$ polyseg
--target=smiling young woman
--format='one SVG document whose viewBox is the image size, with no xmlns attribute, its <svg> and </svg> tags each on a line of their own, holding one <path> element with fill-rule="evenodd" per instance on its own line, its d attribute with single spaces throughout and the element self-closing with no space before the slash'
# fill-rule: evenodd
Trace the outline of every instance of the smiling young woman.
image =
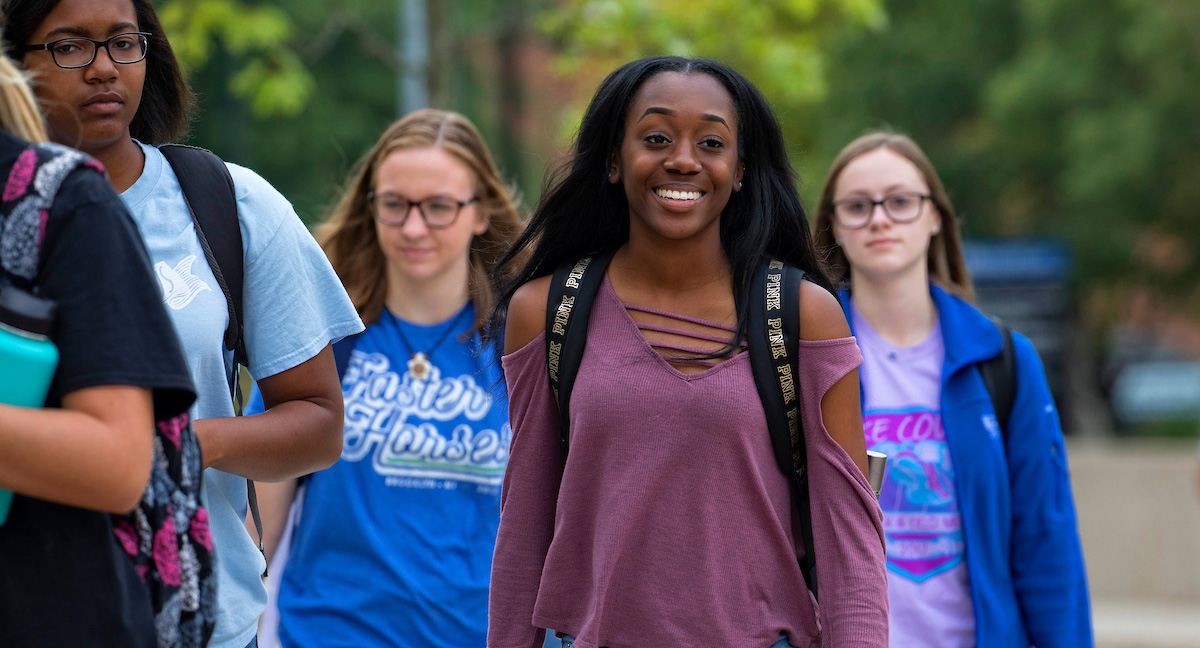
<svg viewBox="0 0 1200 648">
<path fill-rule="evenodd" d="M 234 188 L 244 264 L 243 326 L 250 372 L 265 395 L 269 410 L 258 416 L 235 417 L 229 391 L 231 355 L 222 343 L 230 311 L 199 240 L 177 176 L 157 145 L 171 142 L 186 130 L 192 98 L 150 0 L 3 0 L 4 48 L 8 56 L 32 73 L 53 141 L 80 148 L 104 164 L 112 184 L 131 212 L 149 252 L 169 313 L 185 352 L 198 395 L 192 414 L 203 454 L 205 493 L 217 558 L 217 623 L 212 646 L 238 648 L 254 644 L 258 618 L 266 603 L 263 558 L 242 525 L 247 513 L 247 479 L 266 481 L 288 479 L 329 466 L 338 456 L 343 407 L 329 344 L 363 328 L 331 266 L 286 199 L 257 174 L 241 166 L 225 163 Z"/>
<path fill-rule="evenodd" d="M 842 300 L 865 359 L 861 371 L 866 444 L 892 458 L 879 500 L 887 518 L 891 646 L 963 647 L 1091 647 L 1088 596 L 1060 425 L 1036 351 L 1026 338 L 1013 332 L 1011 343 L 1015 393 L 1007 419 L 991 401 L 980 372 L 980 364 L 1001 355 L 1005 344 L 998 326 L 968 302 L 972 294 L 953 207 L 931 162 L 910 138 L 894 133 L 870 133 L 848 144 L 834 161 L 818 207 L 816 236 L 844 290 Z"/>
<path fill-rule="evenodd" d="M 613 156 L 607 181 L 624 188 L 629 207 L 631 239 L 657 245 L 691 239 L 710 250 L 719 248 L 719 218 L 725 202 L 732 192 L 740 190 L 743 171 L 736 146 L 736 111 L 728 91 L 715 78 L 705 75 L 690 76 L 677 72 L 665 72 L 647 81 L 631 106 L 625 120 L 626 136 Z"/>
<path fill-rule="evenodd" d="M 755 648 L 830 645 L 878 648 L 887 642 L 881 519 L 867 482 L 856 373 L 859 356 L 838 303 L 815 256 L 778 123 L 758 90 L 731 68 L 708 60 L 655 57 L 624 64 L 602 83 L 585 114 L 573 151 L 551 178 L 525 233 L 496 271 L 500 295 L 491 330 L 502 331 L 513 438 L 493 569 L 488 646 L 508 648 L 540 646 L 545 627 L 560 631 L 564 647 L 728 645 Z M 751 274 L 768 256 L 795 265 L 809 274 L 799 291 L 801 399 L 809 456 L 816 558 L 822 581 L 820 607 L 811 599 L 797 559 L 808 551 L 795 533 L 793 492 L 777 466 L 745 347 Z M 606 250 L 615 252 L 591 308 L 586 345 L 570 402 L 570 454 L 563 460 L 557 408 L 549 384 L 544 334 L 551 273 L 565 262 Z"/>
</svg>

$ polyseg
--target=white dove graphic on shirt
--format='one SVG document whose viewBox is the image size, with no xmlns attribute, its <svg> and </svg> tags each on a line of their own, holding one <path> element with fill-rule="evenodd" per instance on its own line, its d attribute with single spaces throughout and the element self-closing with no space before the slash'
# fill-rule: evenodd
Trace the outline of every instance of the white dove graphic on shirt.
<svg viewBox="0 0 1200 648">
<path fill-rule="evenodd" d="M 183 309 L 191 303 L 199 293 L 205 290 L 212 290 L 210 286 L 192 273 L 191 269 L 198 256 L 195 255 L 188 255 L 172 268 L 166 262 L 160 261 L 154 267 L 162 288 L 165 302 L 171 309 L 178 310 Z"/>
</svg>

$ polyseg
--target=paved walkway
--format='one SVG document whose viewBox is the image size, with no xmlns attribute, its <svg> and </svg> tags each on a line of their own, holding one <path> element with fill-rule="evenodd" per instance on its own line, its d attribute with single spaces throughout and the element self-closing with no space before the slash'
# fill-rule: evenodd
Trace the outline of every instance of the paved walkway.
<svg viewBox="0 0 1200 648">
<path fill-rule="evenodd" d="M 1200 602 L 1190 603 L 1171 603 L 1103 599 L 1093 601 L 1093 622 L 1097 648 L 1200 648 Z"/>
</svg>

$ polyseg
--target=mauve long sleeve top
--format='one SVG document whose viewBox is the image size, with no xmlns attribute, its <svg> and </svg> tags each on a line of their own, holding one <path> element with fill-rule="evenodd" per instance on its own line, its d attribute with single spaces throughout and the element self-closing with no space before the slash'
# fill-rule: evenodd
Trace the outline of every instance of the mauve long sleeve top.
<svg viewBox="0 0 1200 648">
<path fill-rule="evenodd" d="M 489 613 L 488 648 L 540 648 L 545 627 L 573 634 L 578 648 L 767 648 L 784 632 L 795 647 L 886 648 L 888 605 L 881 513 L 866 480 L 852 460 L 824 429 L 819 405 L 827 389 L 862 362 L 854 338 L 800 342 L 799 370 L 802 416 L 808 449 L 813 529 L 821 601 L 818 607 L 807 589 L 797 562 L 803 551 L 788 481 L 776 465 L 764 414 L 746 352 L 694 375 L 678 371 L 647 343 L 606 279 L 592 308 L 586 348 L 571 399 L 570 453 L 565 465 L 561 456 L 558 412 L 548 383 L 544 334 L 502 360 L 510 395 L 511 453 L 502 491 L 502 513 L 493 566 Z"/>
</svg>

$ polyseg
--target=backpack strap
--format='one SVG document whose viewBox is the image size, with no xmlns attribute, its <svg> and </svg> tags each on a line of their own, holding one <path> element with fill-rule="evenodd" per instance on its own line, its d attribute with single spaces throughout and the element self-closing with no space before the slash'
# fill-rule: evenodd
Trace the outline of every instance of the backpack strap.
<svg viewBox="0 0 1200 648">
<path fill-rule="evenodd" d="M 1009 421 L 1016 394 L 1016 366 L 1015 351 L 1012 335 L 1012 329 L 1000 319 L 989 315 L 989 319 L 999 328 L 1003 340 L 1000 354 L 978 363 L 979 370 L 992 403 L 1006 448 L 1009 435 Z"/>
<path fill-rule="evenodd" d="M 242 240 L 236 200 L 236 191 L 228 168 L 220 158 L 208 150 L 184 145 L 168 144 L 158 147 L 175 172 L 206 259 L 226 299 L 229 316 L 229 322 L 224 339 L 226 348 L 234 351 L 236 364 L 246 366 L 248 359 L 246 353 L 243 328 L 243 299 L 244 269 Z"/>
<path fill-rule="evenodd" d="M 775 260 L 761 264 L 753 276 L 747 335 L 748 350 L 756 387 L 763 405 L 773 448 L 779 469 L 788 477 L 793 489 L 805 554 L 800 561 L 801 572 L 810 591 L 817 598 L 818 588 L 811 514 L 806 445 L 800 414 L 798 360 L 800 322 L 799 311 L 799 290 L 805 274 L 802 270 Z"/>
<path fill-rule="evenodd" d="M 570 397 L 586 343 L 587 327 L 592 303 L 605 275 L 605 271 L 615 251 L 589 256 L 560 266 L 553 274 L 547 301 L 545 335 L 549 381 L 560 415 L 561 452 L 565 462 L 569 446 L 569 407 Z"/>
<path fill-rule="evenodd" d="M 762 401 L 778 466 L 792 484 L 805 550 L 800 566 L 806 583 L 816 598 L 817 586 L 807 469 L 806 445 L 799 413 L 798 380 L 799 294 L 803 271 L 776 261 L 761 265 L 753 277 L 753 290 L 748 327 L 748 345 L 755 383 Z M 570 396 L 586 343 L 587 324 L 591 306 L 614 253 L 610 252 L 580 259 L 560 266 L 553 275 L 547 301 L 546 344 L 549 381 L 560 416 L 561 451 L 565 461 L 569 449 L 569 408 Z"/>
<path fill-rule="evenodd" d="M 249 366 L 244 334 L 244 258 L 235 187 L 225 162 L 210 151 L 196 147 L 168 143 L 157 147 L 174 170 L 206 260 L 226 300 L 229 322 L 224 337 L 225 347 L 233 351 L 233 371 L 230 377 L 230 392 L 236 416 L 241 416 L 244 408 L 244 395 L 238 384 L 239 367 Z M 262 523 L 253 480 L 247 479 L 247 494 L 248 504 L 259 539 L 259 550 L 265 554 Z"/>
</svg>

